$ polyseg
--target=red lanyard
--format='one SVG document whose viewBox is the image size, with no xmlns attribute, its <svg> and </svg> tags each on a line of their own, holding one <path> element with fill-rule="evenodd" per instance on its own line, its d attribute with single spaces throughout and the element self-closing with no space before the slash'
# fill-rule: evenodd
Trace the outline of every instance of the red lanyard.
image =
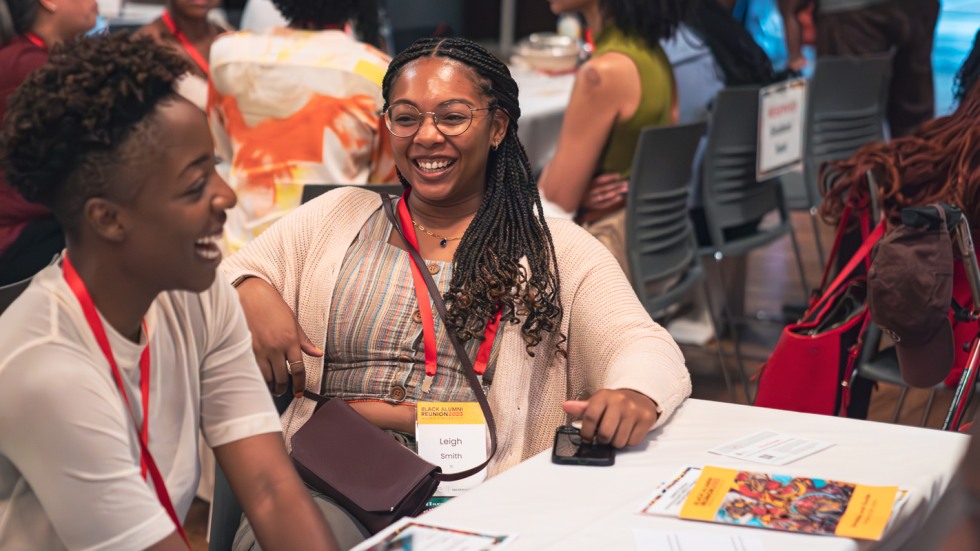
<svg viewBox="0 0 980 551">
<path fill-rule="evenodd" d="M 421 267 L 416 264 L 414 258 L 410 258 L 414 285 L 423 327 L 423 337 L 425 360 L 425 371 L 427 376 L 435 376 L 437 369 L 437 354 L 434 323 L 427 286 L 421 272 Z M 498 330 L 502 313 L 499 309 L 495 316 L 488 321 L 484 336 L 484 340 L 479 347 L 473 371 L 481 375 L 485 372 L 495 338 Z M 411 190 L 406 190 L 398 205 L 398 212 L 404 234 L 410 245 L 418 251 L 418 241 L 407 204 L 407 199 Z"/>
<path fill-rule="evenodd" d="M 165 10 L 162 15 L 161 18 L 168 30 L 181 44 L 185 50 L 200 68 L 204 71 L 205 75 L 209 75 L 209 63 L 197 49 L 177 27 L 168 11 Z"/>
<path fill-rule="evenodd" d="M 23 35 L 28 41 L 41 48 L 47 50 L 46 44 L 42 38 L 35 34 L 31 32 L 27 32 Z"/>
<path fill-rule="evenodd" d="M 188 540 L 170 499 L 164 481 L 148 448 L 149 436 L 148 430 L 150 389 L 149 388 L 150 360 L 149 341 L 140 356 L 140 382 L 143 411 L 143 417 L 138 437 L 141 450 L 141 474 L 145 480 L 147 469 L 150 474 L 159 500 L 176 526 L 178 532 L 187 544 Z M 109 363 L 114 381 L 132 417 L 132 408 L 102 322 L 84 283 L 66 255 L 63 262 L 63 273 L 66 281 L 80 303 L 83 312 L 98 344 Z M 145 320 L 142 329 L 146 333 Z"/>
</svg>

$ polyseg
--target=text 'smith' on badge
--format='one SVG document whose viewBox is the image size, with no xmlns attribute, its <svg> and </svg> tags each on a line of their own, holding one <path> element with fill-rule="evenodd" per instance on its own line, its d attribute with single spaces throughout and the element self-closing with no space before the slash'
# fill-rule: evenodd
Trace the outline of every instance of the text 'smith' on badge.
<svg viewBox="0 0 980 551">
<path fill-rule="evenodd" d="M 433 464 L 440 466 L 444 473 L 454 473 L 474 467 L 486 460 L 488 451 L 485 419 L 478 402 L 419 402 L 417 406 L 416 435 L 419 456 Z M 442 482 L 436 492 L 435 496 L 458 496 L 482 482 L 486 476 L 486 468 L 476 474 L 456 482 Z"/>
</svg>

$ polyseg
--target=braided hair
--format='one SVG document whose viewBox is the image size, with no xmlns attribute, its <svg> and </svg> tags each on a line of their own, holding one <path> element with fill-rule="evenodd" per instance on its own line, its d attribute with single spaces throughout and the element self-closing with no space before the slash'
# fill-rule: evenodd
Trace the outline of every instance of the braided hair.
<svg viewBox="0 0 980 551">
<path fill-rule="evenodd" d="M 113 170 L 131 158 L 153 150 L 150 140 L 151 115 L 160 103 L 176 96 L 174 84 L 189 68 L 189 64 L 169 48 L 158 45 L 148 38 L 132 39 L 125 31 L 104 37 L 89 37 L 53 47 L 48 63 L 32 73 L 11 98 L 0 136 L 0 164 L 10 185 L 26 199 L 47 206 L 69 234 L 77 227 L 85 203 L 89 198 L 110 195 Z"/>
<path fill-rule="evenodd" d="M 769 57 L 754 39 L 747 29 L 717 0 L 695 0 L 684 21 L 707 46 L 722 72 L 726 86 L 765 85 L 778 81 Z"/>
<path fill-rule="evenodd" d="M 520 325 L 528 353 L 533 356 L 532 348 L 542 340 L 542 333 L 558 331 L 563 312 L 553 239 L 545 220 L 541 202 L 526 152 L 517 135 L 520 110 L 517 85 L 505 64 L 475 42 L 462 38 L 422 38 L 393 58 L 383 79 L 382 92 L 387 110 L 391 97 L 392 87 L 405 67 L 416 60 L 427 57 L 445 57 L 465 65 L 475 73 L 475 84 L 509 119 L 504 139 L 488 156 L 485 197 L 466 231 L 454 256 L 450 289 L 445 295 L 449 316 L 447 324 L 462 340 L 481 339 L 487 323 L 501 307 L 504 321 Z M 557 352 L 561 353 L 565 336 L 560 334 Z M 399 171 L 399 180 L 407 186 L 408 182 Z M 520 263 L 526 257 L 527 269 Z"/>
<path fill-rule="evenodd" d="M 821 217 L 831 225 L 837 224 L 848 201 L 863 202 L 868 194 L 866 171 L 871 170 L 878 185 L 878 198 L 886 218 L 894 225 L 900 224 L 900 212 L 903 207 L 927 205 L 938 201 L 958 205 L 966 215 L 971 228 L 980 228 L 980 83 L 974 83 L 954 113 L 925 123 L 911 135 L 894 139 L 888 143 L 876 142 L 863 146 L 849 159 L 828 164 L 822 168 L 821 184 L 828 189 L 820 209 Z"/>
</svg>

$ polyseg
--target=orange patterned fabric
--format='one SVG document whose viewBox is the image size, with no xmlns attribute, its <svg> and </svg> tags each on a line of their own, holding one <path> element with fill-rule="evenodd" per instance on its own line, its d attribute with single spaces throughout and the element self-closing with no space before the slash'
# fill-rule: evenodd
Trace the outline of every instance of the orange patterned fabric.
<svg viewBox="0 0 980 551">
<path fill-rule="evenodd" d="M 303 184 L 362 184 L 395 182 L 396 178 L 388 134 L 378 113 L 382 106 L 381 81 L 389 60 L 385 54 L 338 31 L 309 31 L 289 29 L 277 29 L 264 33 L 238 32 L 221 37 L 211 48 L 212 78 L 209 91 L 209 112 L 219 154 L 230 162 L 228 180 L 239 196 L 238 206 L 230 212 L 226 232 L 226 248 L 232 253 L 300 204 Z"/>
</svg>

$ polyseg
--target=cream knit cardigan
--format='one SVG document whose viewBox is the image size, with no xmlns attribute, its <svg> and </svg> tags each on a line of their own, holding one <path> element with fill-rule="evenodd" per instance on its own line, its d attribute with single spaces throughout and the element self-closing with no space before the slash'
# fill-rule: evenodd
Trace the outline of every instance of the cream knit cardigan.
<svg viewBox="0 0 980 551">
<path fill-rule="evenodd" d="M 566 420 L 561 406 L 566 397 L 583 398 L 602 388 L 636 390 L 654 399 L 660 408 L 659 427 L 691 392 L 690 377 L 680 350 L 664 328 L 653 322 L 636 297 L 618 264 L 599 241 L 570 221 L 554 219 L 548 222 L 555 244 L 564 312 L 561 327 L 567 338 L 568 360 L 554 353 L 557 335 L 547 335 L 536 348 L 534 358 L 527 354 L 518 324 L 504 324 L 495 376 L 488 397 L 498 430 L 498 451 L 487 469 L 491 477 L 552 446 L 555 428 Z M 381 207 L 379 194 L 350 186 L 324 194 L 277 222 L 221 266 L 224 273 L 235 283 L 246 277 L 259 277 L 274 286 L 297 315 L 300 324 L 313 343 L 323 346 L 336 279 L 346 252 L 370 215 Z M 292 436 L 313 414 L 315 403 L 307 399 L 295 400 L 281 418 L 287 447 L 291 447 Z M 306 356 L 306 388 L 318 393 L 324 360 Z"/>
</svg>

